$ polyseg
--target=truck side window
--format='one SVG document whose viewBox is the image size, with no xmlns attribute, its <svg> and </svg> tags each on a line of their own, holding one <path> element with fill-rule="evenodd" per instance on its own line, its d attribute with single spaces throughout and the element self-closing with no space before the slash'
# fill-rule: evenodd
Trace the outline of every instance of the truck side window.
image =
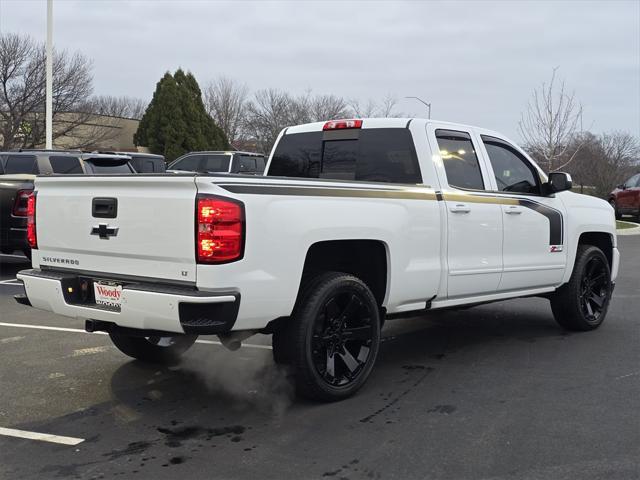
<svg viewBox="0 0 640 480">
<path fill-rule="evenodd" d="M 540 194 L 538 176 L 532 165 L 524 158 L 511 146 L 501 140 L 486 136 L 482 136 L 482 138 L 490 160 L 499 191 L 533 194 Z"/>
<path fill-rule="evenodd" d="M 5 163 L 5 174 L 37 174 L 39 173 L 35 155 L 7 155 Z"/>
<path fill-rule="evenodd" d="M 231 160 L 231 156 L 223 154 L 217 154 L 215 155 L 204 155 L 204 161 L 202 165 L 199 170 L 205 172 L 229 172 L 229 164 Z"/>
<path fill-rule="evenodd" d="M 256 157 L 247 155 L 234 155 L 232 167 L 232 173 L 256 173 Z"/>
<path fill-rule="evenodd" d="M 200 162 L 203 156 L 200 155 L 190 155 L 175 162 L 168 167 L 171 169 L 185 171 L 196 171 L 199 167 Z"/>
<path fill-rule="evenodd" d="M 485 189 L 479 162 L 472 142 L 470 137 L 467 133 L 447 130 L 436 130 L 436 136 L 440 153 L 445 169 L 449 185 L 460 188 L 466 189 L 481 190 Z"/>
<path fill-rule="evenodd" d="M 77 157 L 67 156 L 50 156 L 50 162 L 52 169 L 53 173 L 66 174 L 82 174 L 83 172 L 80 161 Z"/>
</svg>

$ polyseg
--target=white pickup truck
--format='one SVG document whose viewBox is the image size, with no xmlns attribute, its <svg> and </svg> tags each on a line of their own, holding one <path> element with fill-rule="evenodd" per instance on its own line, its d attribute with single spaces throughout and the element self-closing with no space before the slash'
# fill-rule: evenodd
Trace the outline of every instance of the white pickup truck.
<svg viewBox="0 0 640 480">
<path fill-rule="evenodd" d="M 85 319 L 87 331 L 107 331 L 116 346 L 126 354 L 144 361 L 172 361 L 192 345 L 198 335 L 216 334 L 232 350 L 253 333 L 272 333 L 274 360 L 291 366 L 299 395 L 330 401 L 350 396 L 368 379 L 378 352 L 383 319 L 525 296 L 549 297 L 555 319 L 563 328 L 587 331 L 598 327 L 605 319 L 619 263 L 613 210 L 606 201 L 570 192 L 571 178 L 565 173 L 544 174 L 522 149 L 498 133 L 475 127 L 420 119 L 365 119 L 332 121 L 290 127 L 282 131 L 268 161 L 265 176 L 178 174 L 38 177 L 28 207 L 28 236 L 33 252 L 33 268 L 18 273 L 27 293 L 17 301 L 57 314 Z"/>
</svg>

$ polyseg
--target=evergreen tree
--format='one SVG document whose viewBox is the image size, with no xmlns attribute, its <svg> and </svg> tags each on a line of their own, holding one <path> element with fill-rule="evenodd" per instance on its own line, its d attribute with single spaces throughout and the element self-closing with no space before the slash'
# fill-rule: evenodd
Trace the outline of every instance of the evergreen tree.
<svg viewBox="0 0 640 480">
<path fill-rule="evenodd" d="M 224 150 L 229 148 L 229 143 L 223 132 L 206 112 L 202 100 L 201 91 L 195 78 L 191 73 L 184 73 L 183 69 L 178 69 L 173 76 L 168 71 L 157 84 L 153 97 L 142 118 L 134 137 L 135 145 L 147 146 L 152 153 L 165 155 L 166 160 L 170 161 L 187 152 L 203 150 Z"/>
</svg>

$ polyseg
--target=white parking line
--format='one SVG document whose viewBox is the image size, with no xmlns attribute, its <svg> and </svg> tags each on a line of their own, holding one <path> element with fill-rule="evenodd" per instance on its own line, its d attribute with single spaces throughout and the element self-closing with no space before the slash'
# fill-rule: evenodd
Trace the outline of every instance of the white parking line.
<svg viewBox="0 0 640 480">
<path fill-rule="evenodd" d="M 89 334 L 85 330 L 70 328 L 39 325 L 12 323 L 0 322 L 0 326 L 22 328 L 35 329 L 66 332 L 81 333 Z M 267 345 L 249 344 L 243 343 L 241 347 L 272 350 L 271 346 Z M 197 340 L 196 343 L 214 345 L 222 345 L 222 343 L 218 341 L 208 340 Z M 106 332 L 93 332 L 93 334 L 99 334 L 106 335 Z"/>
<path fill-rule="evenodd" d="M 26 260 L 28 260 L 26 256 L 22 255 L 8 254 L 0 254 L 0 257 L 4 257 L 19 258 Z"/>
<path fill-rule="evenodd" d="M 18 280 L 17 278 L 13 278 L 11 279 L 7 279 L 0 281 L 0 284 L 4 284 L 12 282 L 18 282 Z M 22 284 L 21 282 L 20 285 Z"/>
<path fill-rule="evenodd" d="M 61 436 L 21 430 L 0 427 L 0 435 L 48 442 L 73 446 L 82 443 L 84 439 L 72 437 Z"/>
<path fill-rule="evenodd" d="M 68 332 L 81 333 L 89 333 L 84 330 L 80 329 L 47 326 L 43 325 L 39 325 L 21 324 L 0 322 L 0 326 L 13 327 L 33 329 L 47 330 L 56 331 Z M 106 335 L 106 332 L 96 332 L 94 333 Z"/>
<path fill-rule="evenodd" d="M 14 286 L 23 286 L 23 284 L 21 283 L 6 283 L 0 282 L 1 285 Z"/>
</svg>

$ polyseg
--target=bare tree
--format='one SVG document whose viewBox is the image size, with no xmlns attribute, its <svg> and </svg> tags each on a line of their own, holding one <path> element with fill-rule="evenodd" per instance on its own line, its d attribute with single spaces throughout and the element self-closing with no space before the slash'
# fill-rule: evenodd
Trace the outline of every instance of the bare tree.
<svg viewBox="0 0 640 480">
<path fill-rule="evenodd" d="M 227 77 L 219 77 L 207 85 L 204 90 L 204 103 L 208 113 L 213 118 L 215 122 L 224 132 L 229 142 L 233 145 L 242 135 L 242 131 L 246 117 L 246 108 L 248 92 L 247 86 L 239 83 Z"/>
<path fill-rule="evenodd" d="M 266 89 L 257 91 L 254 95 L 252 100 L 247 103 L 247 116 L 245 124 L 248 135 L 255 140 L 259 148 L 264 152 L 269 152 L 275 141 L 280 131 L 285 127 L 290 125 L 292 99 L 286 92 L 276 89 Z"/>
<path fill-rule="evenodd" d="M 581 191 L 602 197 L 606 197 L 613 188 L 631 174 L 640 160 L 640 145 L 637 138 L 625 132 L 617 132 L 595 135 L 590 132 L 582 132 L 576 136 L 568 150 L 572 151 L 580 147 L 572 162 L 566 169 L 571 173 L 575 183 L 581 187 Z"/>
<path fill-rule="evenodd" d="M 341 97 L 333 95 L 320 95 L 313 97 L 310 106 L 310 114 L 313 121 L 320 121 L 324 120 L 344 118 L 349 116 L 349 110 L 347 102 Z"/>
<path fill-rule="evenodd" d="M 138 98 L 123 96 L 110 96 L 95 96 L 91 98 L 83 108 L 87 109 L 91 113 L 108 116 L 141 120 L 148 104 L 145 100 Z"/>
<path fill-rule="evenodd" d="M 310 89 L 303 94 L 296 97 L 289 97 L 289 122 L 292 124 L 297 124 L 322 121 L 327 120 L 348 117 L 350 113 L 347 103 L 343 98 L 333 95 L 314 95 Z"/>
<path fill-rule="evenodd" d="M 348 104 L 351 110 L 351 114 L 350 116 L 363 118 L 380 117 L 388 117 L 397 118 L 406 116 L 405 114 L 396 110 L 398 100 L 396 96 L 389 93 L 383 97 L 380 101 L 369 99 L 365 101 L 361 101 L 357 99 L 353 99 L 349 100 Z"/>
<path fill-rule="evenodd" d="M 612 133 L 605 133 L 600 136 L 600 140 L 604 161 L 596 162 L 590 167 L 594 174 L 593 179 L 593 184 L 596 188 L 596 193 L 601 196 L 606 196 L 614 187 L 625 179 L 630 174 L 640 158 L 640 145 L 637 138 L 626 132 L 614 132 Z"/>
<path fill-rule="evenodd" d="M 45 117 L 44 113 L 45 99 L 45 47 L 28 36 L 15 34 L 1 34 L 0 42 L 0 148 L 7 149 L 21 147 L 33 147 L 44 143 L 45 133 Z M 82 53 L 54 52 L 53 67 L 53 98 L 54 140 L 63 136 L 68 136 L 76 129 L 87 122 L 91 113 L 86 110 L 92 91 L 91 62 Z"/>
<path fill-rule="evenodd" d="M 81 53 L 54 52 L 53 71 L 53 134 L 54 144 L 62 145 L 66 148 L 90 148 L 102 144 L 118 135 L 119 129 L 116 117 L 140 118 L 146 105 L 144 101 L 127 97 L 92 97 L 91 62 Z M 45 48 L 28 36 L 12 34 L 0 35 L 0 145 L 3 149 L 36 147 L 44 143 L 45 133 Z"/>
<path fill-rule="evenodd" d="M 573 138 L 577 131 L 582 119 L 582 107 L 576 99 L 574 92 L 567 93 L 564 79 L 558 84 L 556 80 L 557 66 L 553 71 L 549 83 L 543 82 L 540 88 L 535 89 L 527 106 L 527 110 L 521 114 L 519 125 L 520 133 L 528 149 L 533 152 L 537 160 L 548 172 L 568 165 L 574 158 L 579 146 L 568 159 L 560 162 L 567 152 Z"/>
<path fill-rule="evenodd" d="M 281 90 L 275 89 L 266 89 L 256 92 L 251 101 L 246 103 L 246 119 L 244 125 L 244 130 L 249 137 L 255 139 L 259 147 L 265 152 L 270 151 L 280 131 L 287 126 L 333 119 L 350 117 L 351 113 L 347 103 L 343 98 L 333 95 L 315 95 L 310 90 L 298 96 L 293 96 Z"/>
</svg>

